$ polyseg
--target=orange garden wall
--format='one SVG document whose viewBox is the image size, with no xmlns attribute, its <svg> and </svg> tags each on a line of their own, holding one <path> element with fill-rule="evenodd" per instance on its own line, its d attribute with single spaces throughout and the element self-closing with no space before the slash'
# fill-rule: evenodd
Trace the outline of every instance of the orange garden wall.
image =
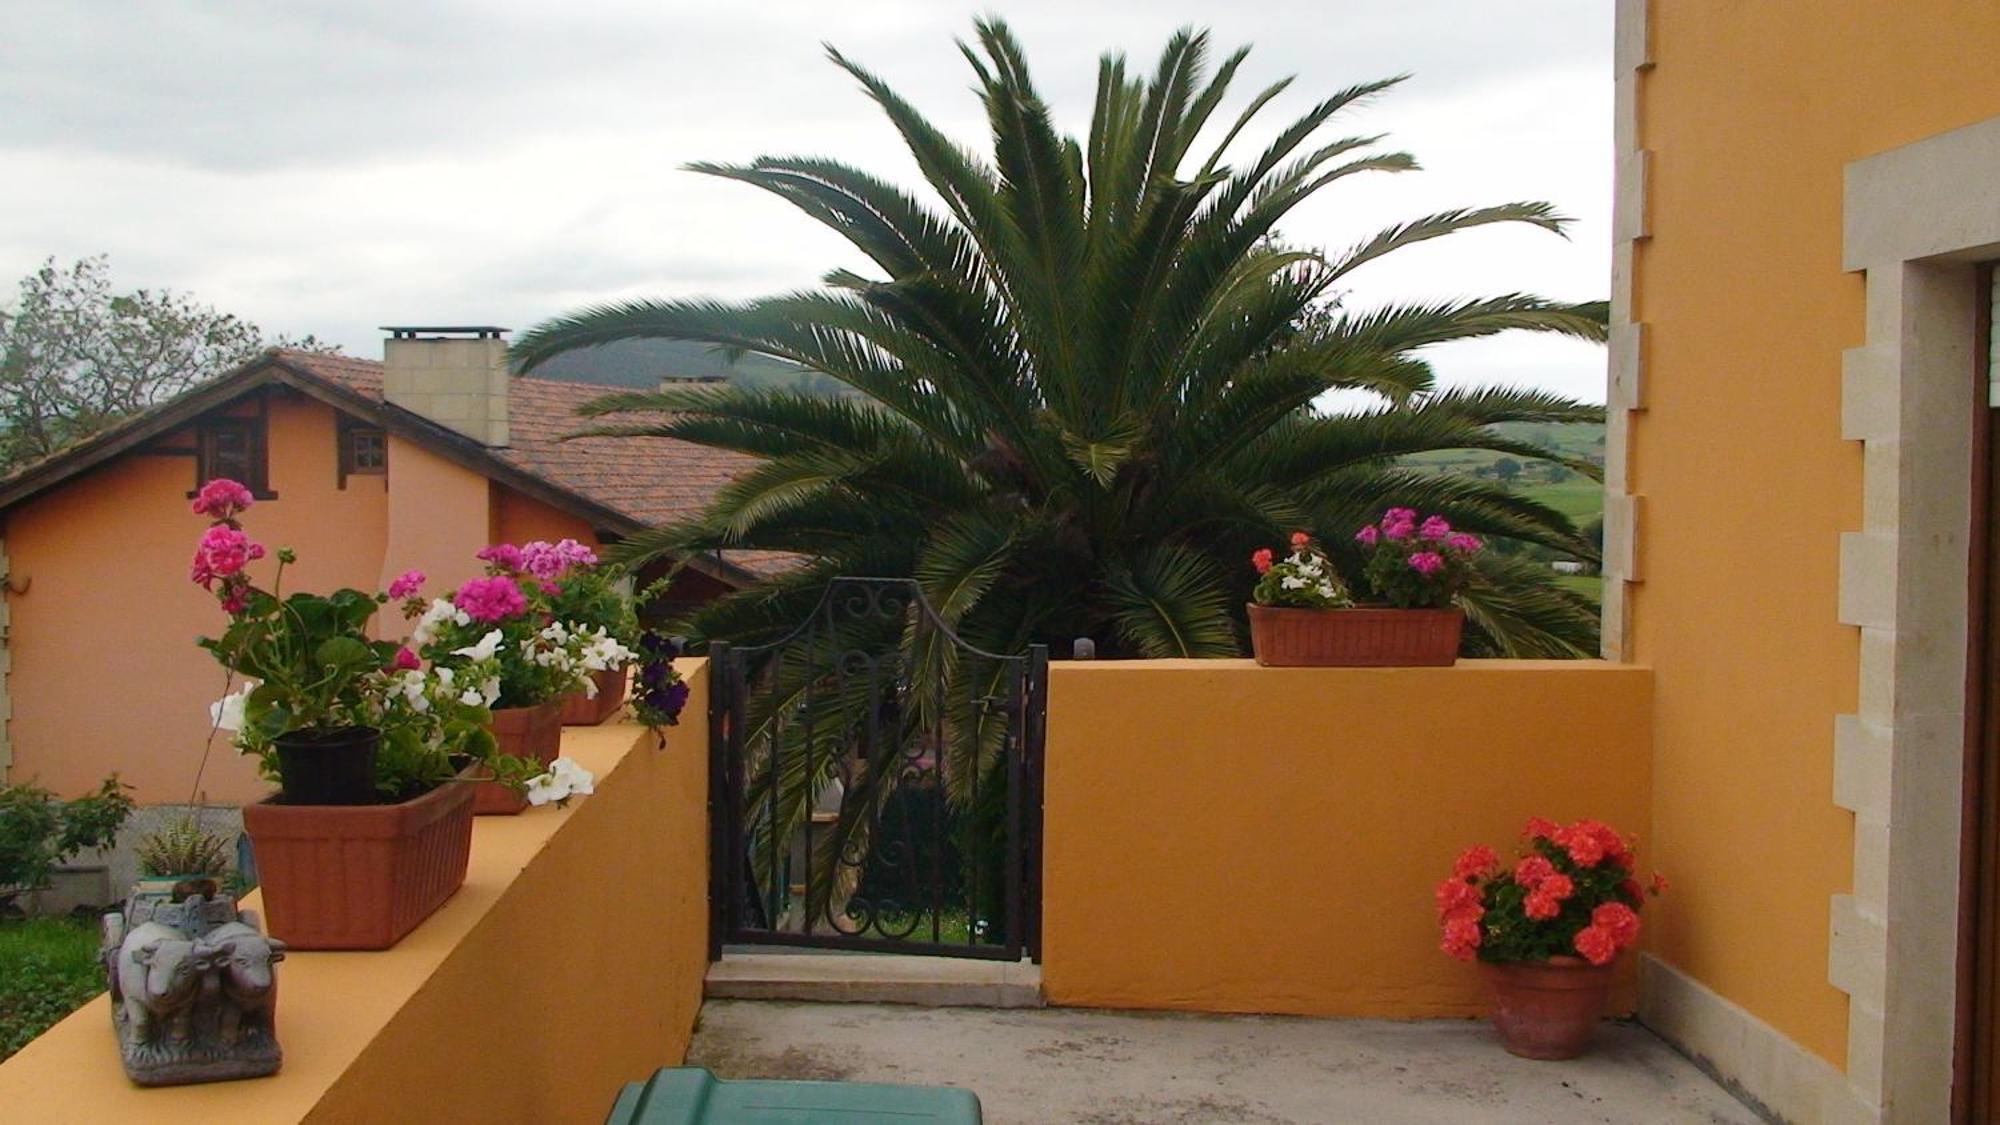
<svg viewBox="0 0 2000 1125">
<path fill-rule="evenodd" d="M 1862 450 L 1841 436 L 1842 350 L 1864 343 L 1863 279 L 1842 269 L 1842 169 L 1847 162 L 2000 113 L 2000 10 L 1984 0 L 1759 0 L 1758 4 L 1663 2 L 1650 3 L 1652 68 L 1640 74 L 1638 146 L 1651 152 L 1647 197 L 1650 237 L 1635 248 L 1633 320 L 1645 323 L 1645 409 L 1632 415 L 1628 491 L 1643 500 L 1628 634 L 1634 659 L 1655 669 L 1654 856 L 1676 881 L 1673 903 L 1654 928 L 1652 952 L 1838 1067 L 1845 1060 L 1847 997 L 1828 983 L 1829 897 L 1852 887 L 1853 818 L 1832 801 L 1834 715 L 1856 710 L 1859 630 L 1837 623 L 1838 535 L 1862 527 Z"/>
<path fill-rule="evenodd" d="M 1594 662 L 1467 661 L 1445 669 L 1270 669 L 1245 660 L 1056 663 L 1051 669 L 1045 792 L 1044 985 L 1051 1004 L 1388 1017 L 1465 1016 L 1484 1010 L 1476 970 L 1439 953 L 1432 892 L 1462 847 L 1484 841 L 1507 855 L 1528 816 L 1597 817 L 1641 836 L 1641 863 L 1648 863 L 1651 672 L 1641 667 Z M 1628 973 L 1617 1004 L 1628 1011 L 1636 996 Z M 1670 898 L 1646 915 L 1651 926 L 1675 910 Z"/>
<path fill-rule="evenodd" d="M 186 803 L 209 731 L 208 704 L 223 693 L 224 671 L 193 642 L 224 624 L 213 598 L 187 581 L 187 563 L 206 521 L 189 513 L 186 494 L 194 483 L 193 458 L 142 453 L 123 457 L 21 505 L 6 517 L 5 543 L 14 593 L 8 593 L 12 759 L 7 781 L 34 781 L 67 796 L 86 790 L 115 769 L 143 803 Z M 278 497 L 253 507 L 245 522 L 253 537 L 270 547 L 293 546 L 300 561 L 286 572 L 286 589 L 379 588 L 412 566 L 430 574 L 429 593 L 442 592 L 480 571 L 474 552 L 496 538 L 595 538 L 586 524 L 392 435 L 388 476 L 355 475 L 338 487 L 334 410 L 304 397 L 280 393 L 270 398 L 269 485 Z M 258 799 L 267 791 L 250 760 L 237 757 L 220 737 L 201 780 L 208 799 L 228 805 Z M 377 622 L 386 635 L 400 633 L 403 623 L 392 612 Z M 154 443 L 168 448 L 194 443 L 186 431 Z M 276 561 L 268 558 L 253 571 L 268 581 Z"/>
<path fill-rule="evenodd" d="M 0 1065 L 0 1100 L 8 1118 L 53 1123 L 143 1122 L 172 1125 L 218 1122 L 601 1122 L 622 1084 L 681 1061 L 690 1040 L 707 964 L 706 664 L 682 662 L 693 692 L 684 717 L 660 750 L 651 734 L 630 725 L 566 729 L 562 751 L 598 773 L 598 792 L 568 807 L 476 820 L 468 882 L 441 910 L 391 950 L 374 953 L 290 953 L 279 969 L 278 1030 L 286 1061 L 278 1076 L 250 1081 L 141 1091 L 124 1079 L 102 996 Z"/>
</svg>

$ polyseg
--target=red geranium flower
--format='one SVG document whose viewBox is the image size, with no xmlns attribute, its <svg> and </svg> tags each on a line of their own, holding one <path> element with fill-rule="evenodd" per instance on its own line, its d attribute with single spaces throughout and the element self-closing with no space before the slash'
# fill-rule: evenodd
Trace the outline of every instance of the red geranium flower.
<svg viewBox="0 0 2000 1125">
<path fill-rule="evenodd" d="M 1618 952 L 1618 946 L 1610 932 L 1594 924 L 1584 928 L 1577 933 L 1573 941 L 1574 949 L 1593 965 L 1604 965 L 1613 960 Z"/>
<path fill-rule="evenodd" d="M 1268 548 L 1261 548 L 1252 553 L 1251 560 L 1259 575 L 1268 573 L 1273 563 L 1273 552 Z"/>
<path fill-rule="evenodd" d="M 1484 845 L 1476 845 L 1461 852 L 1454 865 L 1454 874 L 1461 879 L 1485 876 L 1498 866 L 1498 858 L 1491 848 Z"/>
</svg>

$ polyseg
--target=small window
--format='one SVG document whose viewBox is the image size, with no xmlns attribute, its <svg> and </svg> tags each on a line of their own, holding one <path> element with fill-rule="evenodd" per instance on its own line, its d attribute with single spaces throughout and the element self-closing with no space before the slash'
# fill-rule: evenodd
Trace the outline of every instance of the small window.
<svg viewBox="0 0 2000 1125">
<path fill-rule="evenodd" d="M 361 426 L 345 426 L 341 430 L 340 471 L 343 479 L 349 475 L 381 475 L 387 472 L 387 450 L 385 433 L 379 428 Z"/>
<path fill-rule="evenodd" d="M 243 483 L 260 499 L 273 498 L 269 491 L 264 426 L 262 417 L 221 416 L 203 420 L 199 425 L 199 441 L 197 453 L 197 488 L 213 480 L 226 478 Z"/>
</svg>

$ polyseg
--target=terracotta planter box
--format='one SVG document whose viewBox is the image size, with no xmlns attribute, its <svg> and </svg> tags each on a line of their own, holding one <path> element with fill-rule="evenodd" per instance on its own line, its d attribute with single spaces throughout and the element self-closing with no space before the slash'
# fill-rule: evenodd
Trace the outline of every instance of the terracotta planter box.
<svg viewBox="0 0 2000 1125">
<path fill-rule="evenodd" d="M 556 700 L 533 707 L 509 708 L 494 711 L 491 728 L 503 754 L 536 759 L 544 765 L 554 762 L 559 752 L 564 701 Z M 474 815 L 516 815 L 528 807 L 525 797 L 498 782 L 479 782 L 471 786 L 475 793 L 473 809 Z"/>
<path fill-rule="evenodd" d="M 597 686 L 596 698 L 588 698 L 580 692 L 564 697 L 561 725 L 597 725 L 607 720 L 621 708 L 627 696 L 627 670 L 620 669 L 597 672 L 592 674 Z"/>
<path fill-rule="evenodd" d="M 1463 611 L 1459 609 L 1399 609 L 1380 607 L 1315 610 L 1261 606 L 1253 603 L 1247 606 L 1255 660 L 1264 666 L 1448 666 L 1455 663 L 1462 633 Z"/>
<path fill-rule="evenodd" d="M 243 807 L 244 828 L 251 839 L 270 934 L 298 950 L 388 949 L 444 903 L 464 882 L 469 857 L 473 787 L 449 782 L 420 797 L 395 805 L 351 806 L 289 806 L 268 801 Z"/>
</svg>

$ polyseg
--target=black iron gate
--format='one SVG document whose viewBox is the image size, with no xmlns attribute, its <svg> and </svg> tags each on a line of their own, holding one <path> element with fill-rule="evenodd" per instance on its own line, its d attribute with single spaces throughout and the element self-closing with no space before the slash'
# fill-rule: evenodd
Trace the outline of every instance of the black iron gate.
<svg viewBox="0 0 2000 1125">
<path fill-rule="evenodd" d="M 987 652 L 957 637 L 911 579 L 843 578 L 832 580 L 812 616 L 778 642 L 755 646 L 711 645 L 711 957 L 726 943 L 755 943 L 1015 960 L 1039 956 L 1041 770 L 1046 708 L 1047 650 L 1039 644 L 1016 656 Z"/>
</svg>

